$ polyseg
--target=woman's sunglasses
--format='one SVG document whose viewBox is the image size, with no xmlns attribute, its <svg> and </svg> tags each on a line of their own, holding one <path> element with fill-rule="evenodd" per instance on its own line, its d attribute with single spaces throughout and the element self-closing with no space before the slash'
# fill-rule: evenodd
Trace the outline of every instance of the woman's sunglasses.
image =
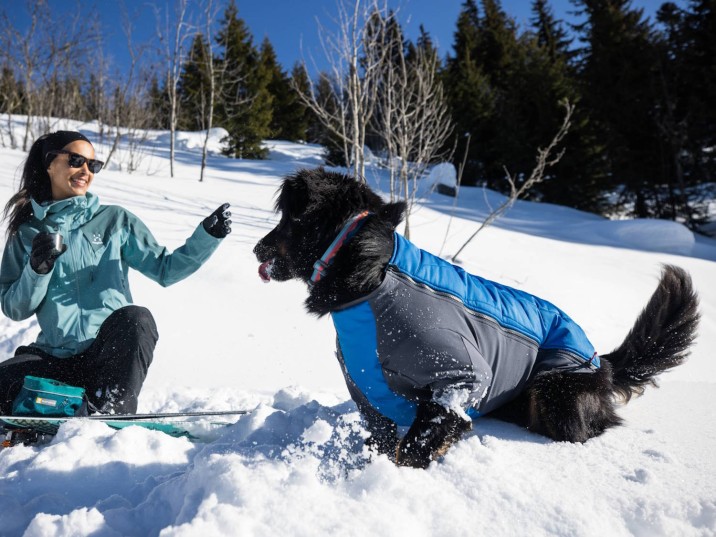
<svg viewBox="0 0 716 537">
<path fill-rule="evenodd" d="M 68 154 L 68 165 L 73 168 L 81 168 L 86 162 L 89 170 L 94 174 L 98 173 L 102 168 L 105 162 L 87 158 L 82 155 L 66 150 L 55 150 L 47 153 L 47 155 L 56 154 Z"/>
</svg>

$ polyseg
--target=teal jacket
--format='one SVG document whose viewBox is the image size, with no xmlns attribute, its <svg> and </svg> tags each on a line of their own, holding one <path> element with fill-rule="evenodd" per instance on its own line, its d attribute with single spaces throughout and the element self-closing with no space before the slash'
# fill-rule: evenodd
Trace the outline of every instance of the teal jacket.
<svg viewBox="0 0 716 537">
<path fill-rule="evenodd" d="M 221 240 L 213 237 L 200 224 L 185 244 L 171 253 L 159 244 L 140 219 L 122 207 L 101 205 L 96 195 L 88 194 L 41 205 L 32 201 L 34 216 L 22 224 L 6 245 L 0 268 L 0 293 L 3 314 L 14 320 L 23 320 L 35 314 L 41 329 L 35 346 L 56 357 L 68 357 L 84 351 L 91 345 L 103 321 L 114 311 L 133 303 L 128 281 L 128 268 L 133 268 L 165 287 L 177 282 L 195 272 L 214 252 Z M 41 231 L 61 233 L 68 248 L 57 260 L 51 272 L 45 275 L 36 274 L 29 264 L 32 238 Z"/>
</svg>

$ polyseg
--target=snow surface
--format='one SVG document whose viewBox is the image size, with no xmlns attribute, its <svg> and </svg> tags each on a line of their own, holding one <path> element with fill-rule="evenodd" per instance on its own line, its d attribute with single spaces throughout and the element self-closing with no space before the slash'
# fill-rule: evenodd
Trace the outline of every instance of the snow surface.
<svg viewBox="0 0 716 537">
<path fill-rule="evenodd" d="M 169 178 L 168 133 L 152 131 L 141 148 L 139 170 L 132 174 L 121 171 L 133 157 L 126 147 L 115 162 L 96 176 L 92 188 L 104 204 L 121 204 L 142 218 L 160 241 L 171 249 L 180 246 L 201 220 L 225 200 L 232 204 L 233 232 L 198 274 L 165 290 L 137 273 L 131 275 L 134 299 L 154 312 L 161 335 L 140 402 L 140 411 L 255 409 L 206 445 L 132 427 L 116 432 L 99 423 L 81 421 L 65 424 L 50 445 L 15 448 L 0 450 L 0 536 L 268 536 L 474 536 L 554 535 L 567 536 L 716 536 L 716 385 L 716 241 L 695 236 L 680 224 L 648 220 L 610 221 L 565 207 L 519 202 L 493 226 L 483 231 L 459 257 L 467 270 L 541 296 L 559 305 L 582 325 L 597 348 L 606 353 L 620 343 L 656 285 L 662 262 L 687 268 L 700 295 L 703 320 L 690 362 L 662 378 L 662 384 L 620 410 L 626 424 L 582 445 L 555 442 L 493 419 L 479 419 L 469 435 L 426 471 L 395 467 L 384 456 L 368 461 L 362 447 L 363 432 L 334 357 L 334 332 L 330 318 L 317 319 L 303 313 L 304 286 L 297 282 L 262 284 L 251 248 L 278 220 L 271 208 L 281 177 L 301 167 L 320 165 L 320 147 L 269 140 L 269 161 L 241 161 L 218 156 L 221 131 L 214 131 L 205 182 L 198 182 L 202 133 L 178 133 L 176 178 Z M 494 192 L 462 187 L 458 200 L 434 194 L 424 196 L 411 218 L 412 239 L 423 248 L 449 257 L 458 249 L 502 198 Z M 39 329 L 33 319 L 17 323 L 0 316 L 0 360 L 10 356 L 18 345 L 33 341 Z M 0 198 L 6 200 L 15 191 L 25 153 L 0 148 Z M 96 125 L 58 121 L 54 128 L 77 128 L 97 140 Z M 370 181 L 387 191 L 386 173 L 376 167 L 368 170 Z M 96 143 L 98 158 L 108 155 L 108 146 Z"/>
</svg>

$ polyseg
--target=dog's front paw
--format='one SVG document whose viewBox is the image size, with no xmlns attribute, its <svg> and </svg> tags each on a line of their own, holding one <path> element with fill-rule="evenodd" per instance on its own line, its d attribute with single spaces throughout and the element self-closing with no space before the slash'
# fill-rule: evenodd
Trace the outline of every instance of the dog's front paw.
<svg viewBox="0 0 716 537">
<path fill-rule="evenodd" d="M 369 435 L 364 441 L 364 444 L 371 454 L 386 455 L 392 460 L 395 460 L 396 447 L 399 441 L 397 426 L 393 421 L 379 414 L 371 408 L 362 408 L 361 412 L 363 419 L 363 423 Z"/>
<path fill-rule="evenodd" d="M 427 441 L 424 439 L 412 437 L 409 439 L 407 434 L 399 443 L 396 449 L 395 458 L 395 463 L 400 466 L 405 466 L 424 469 L 428 467 L 433 458 L 432 453 Z"/>
<path fill-rule="evenodd" d="M 431 461 L 443 456 L 455 442 L 461 438 L 463 434 L 471 429 L 471 423 L 454 412 L 435 403 L 431 402 L 419 405 L 417 417 L 406 434 L 396 447 L 396 465 L 427 469 Z"/>
<path fill-rule="evenodd" d="M 397 446 L 399 442 L 399 439 L 396 434 L 378 434 L 374 433 L 364 441 L 364 445 L 368 448 L 370 452 L 380 455 L 387 455 L 394 463 Z"/>
</svg>

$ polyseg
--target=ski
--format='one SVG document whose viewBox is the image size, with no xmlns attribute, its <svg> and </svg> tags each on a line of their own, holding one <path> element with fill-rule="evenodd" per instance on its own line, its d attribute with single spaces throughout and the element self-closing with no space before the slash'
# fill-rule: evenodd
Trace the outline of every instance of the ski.
<svg viewBox="0 0 716 537">
<path fill-rule="evenodd" d="M 86 416 L 49 417 L 27 416 L 0 416 L 0 430 L 4 430 L 6 437 L 2 444 L 4 448 L 18 443 L 29 444 L 37 443 L 42 439 L 49 439 L 56 434 L 61 424 L 74 420 L 80 420 L 99 421 L 115 429 L 121 429 L 131 426 L 137 426 L 148 429 L 159 431 L 174 437 L 186 437 L 193 441 L 201 441 L 207 430 L 213 430 L 228 426 L 233 423 L 214 421 L 214 418 L 245 415 L 251 412 L 248 410 L 229 410 L 221 411 L 165 412 L 161 413 L 127 414 L 118 415 L 98 414 Z M 210 418 L 210 420 L 200 419 L 196 420 L 191 418 Z"/>
<path fill-rule="evenodd" d="M 88 416 L 87 419 L 101 420 L 138 420 L 167 419 L 193 417 L 231 416 L 232 415 L 244 415 L 250 413 L 250 410 L 228 410 L 224 411 L 203 411 L 181 412 L 150 413 L 136 414 L 121 414 L 117 415 L 111 414 L 97 414 Z M 0 416 L 1 421 L 4 417 Z"/>
<path fill-rule="evenodd" d="M 49 420 L 58 421 L 63 421 L 75 419 L 85 419 L 103 421 L 142 420 L 165 419 L 197 417 L 227 416 L 248 414 L 252 410 L 228 410 L 224 411 L 203 411 L 181 412 L 150 413 L 130 414 L 95 414 L 87 416 L 71 416 L 59 417 L 49 416 L 45 417 L 37 416 L 4 416 L 0 415 L 0 422 L 17 420 L 30 421 L 45 421 Z"/>
</svg>

